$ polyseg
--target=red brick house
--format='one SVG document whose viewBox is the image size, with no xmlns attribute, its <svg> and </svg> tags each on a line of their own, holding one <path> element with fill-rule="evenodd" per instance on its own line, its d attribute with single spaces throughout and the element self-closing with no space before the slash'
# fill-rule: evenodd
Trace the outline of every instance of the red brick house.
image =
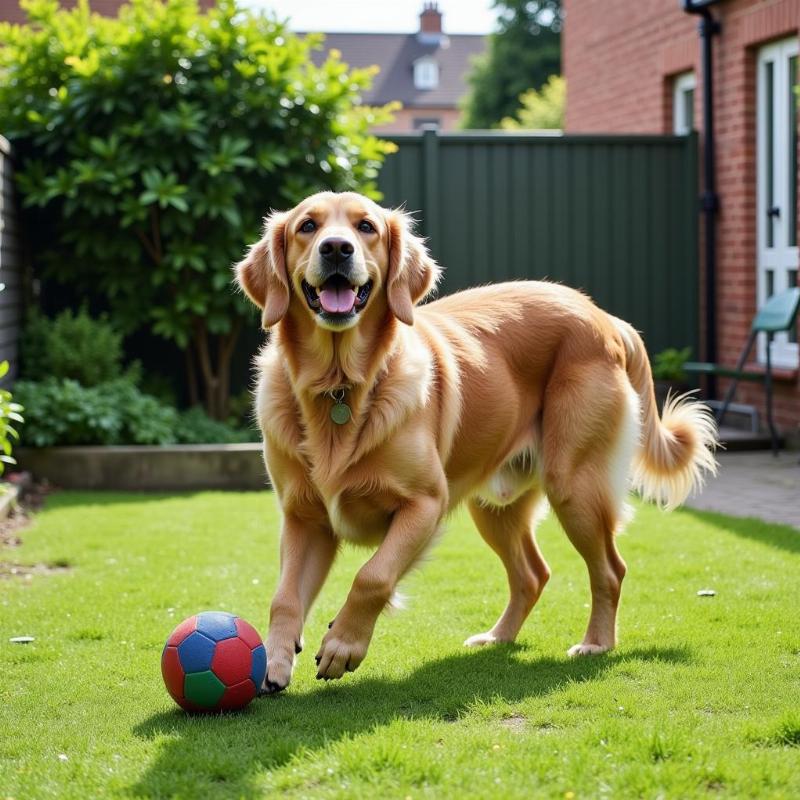
<svg viewBox="0 0 800 800">
<path fill-rule="evenodd" d="M 772 293 L 798 284 L 797 130 L 798 38 L 800 26 L 800 0 L 721 0 L 708 5 L 708 10 L 722 28 L 713 37 L 713 63 L 716 187 L 720 202 L 717 224 L 716 334 L 718 362 L 733 366 L 743 345 L 755 310 Z M 702 143 L 702 101 L 703 77 L 697 15 L 686 14 L 679 0 L 564 0 L 563 65 L 568 87 L 566 128 L 569 133 L 598 132 L 670 133 L 699 129 Z M 775 422 L 786 432 L 797 431 L 800 421 L 800 384 L 798 380 L 798 332 L 777 337 L 771 353 L 778 372 L 775 389 Z M 737 393 L 737 399 L 763 409 L 763 388 L 757 384 L 744 384 Z M 762 341 L 753 361 L 763 362 L 766 348 Z"/>
</svg>

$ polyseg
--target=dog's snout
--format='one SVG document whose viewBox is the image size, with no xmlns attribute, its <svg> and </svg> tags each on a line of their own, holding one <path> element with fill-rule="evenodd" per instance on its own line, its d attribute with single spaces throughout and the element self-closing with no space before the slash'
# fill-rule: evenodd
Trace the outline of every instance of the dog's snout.
<svg viewBox="0 0 800 800">
<path fill-rule="evenodd" d="M 347 260 L 354 254 L 354 246 L 349 240 L 342 238 L 330 237 L 323 240 L 319 246 L 319 252 L 324 258 L 333 260 L 337 262 Z"/>
</svg>

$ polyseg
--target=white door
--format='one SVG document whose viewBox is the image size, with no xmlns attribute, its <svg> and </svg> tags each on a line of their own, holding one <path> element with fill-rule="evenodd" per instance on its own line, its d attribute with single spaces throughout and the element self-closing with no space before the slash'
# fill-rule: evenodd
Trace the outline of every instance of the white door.
<svg viewBox="0 0 800 800">
<path fill-rule="evenodd" d="M 794 38 L 762 47 L 758 57 L 758 97 L 757 130 L 758 146 L 757 233 L 758 247 L 757 302 L 759 307 L 772 295 L 798 284 L 797 199 L 797 95 L 794 90 L 798 82 L 798 40 Z M 775 334 L 771 352 L 774 366 L 792 368 L 798 367 L 798 347 L 796 328 L 790 334 Z M 766 337 L 762 336 L 758 344 L 758 359 L 763 362 L 766 356 Z"/>
</svg>

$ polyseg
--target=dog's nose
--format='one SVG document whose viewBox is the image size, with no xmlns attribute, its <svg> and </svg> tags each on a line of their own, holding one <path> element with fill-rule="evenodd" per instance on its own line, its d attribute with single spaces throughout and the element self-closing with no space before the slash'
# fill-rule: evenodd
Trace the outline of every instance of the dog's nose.
<svg viewBox="0 0 800 800">
<path fill-rule="evenodd" d="M 319 246 L 319 253 L 326 259 L 332 260 L 336 262 L 344 261 L 350 258 L 354 252 L 354 246 L 348 239 L 331 237 L 322 241 Z"/>
</svg>

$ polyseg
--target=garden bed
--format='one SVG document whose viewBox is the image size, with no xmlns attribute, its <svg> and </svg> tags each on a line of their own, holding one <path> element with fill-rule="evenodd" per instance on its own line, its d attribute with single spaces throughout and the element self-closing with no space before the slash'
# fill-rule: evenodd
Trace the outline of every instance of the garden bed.
<svg viewBox="0 0 800 800">
<path fill-rule="evenodd" d="M 262 446 L 258 443 L 234 444 L 142 446 L 82 446 L 39 448 L 19 448 L 15 453 L 20 469 L 31 471 L 37 480 L 46 480 L 60 488 L 153 491 L 175 491 L 209 489 L 255 490 L 265 488 L 268 483 L 262 457 Z"/>
</svg>

